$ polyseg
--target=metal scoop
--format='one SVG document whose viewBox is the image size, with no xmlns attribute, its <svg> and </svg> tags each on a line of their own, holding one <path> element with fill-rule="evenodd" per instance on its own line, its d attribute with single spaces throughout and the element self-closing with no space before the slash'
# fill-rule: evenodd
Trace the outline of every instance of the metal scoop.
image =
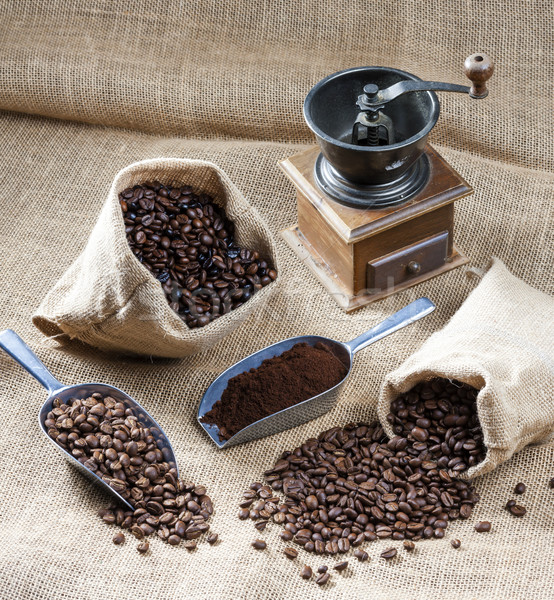
<svg viewBox="0 0 554 600">
<path fill-rule="evenodd" d="M 57 398 L 65 404 L 71 398 L 85 398 L 96 392 L 110 396 L 127 407 L 133 409 L 133 413 L 141 424 L 149 429 L 163 455 L 165 461 L 169 463 L 171 467 L 177 468 L 174 452 L 168 439 L 159 425 L 133 398 L 117 388 L 106 384 L 96 383 L 90 383 L 66 386 L 56 380 L 39 359 L 18 335 L 10 329 L 0 332 L 0 347 L 22 366 L 48 390 L 49 395 L 39 412 L 39 424 L 42 430 L 53 445 L 74 465 L 83 473 L 99 484 L 130 509 L 135 510 L 131 504 L 97 475 L 87 468 L 74 457 L 55 442 L 48 434 L 44 423 L 46 416 L 53 408 L 53 401 Z"/>
<path fill-rule="evenodd" d="M 416 300 L 371 329 L 349 342 L 341 342 L 321 336 L 298 336 L 287 339 L 267 347 L 241 360 L 222 373 L 209 387 L 200 402 L 197 419 L 216 445 L 221 449 L 271 435 L 296 426 L 320 416 L 330 410 L 338 397 L 338 391 L 351 372 L 354 354 L 358 351 L 394 332 L 428 315 L 435 309 L 435 305 L 426 297 Z M 341 381 L 327 391 L 264 418 L 244 428 L 228 440 L 221 441 L 219 437 L 219 428 L 215 425 L 203 423 L 201 419 L 221 397 L 230 379 L 239 374 L 258 367 L 265 360 L 281 354 L 301 342 L 314 346 L 317 342 L 322 342 L 329 346 L 333 353 L 347 366 L 347 373 Z"/>
</svg>

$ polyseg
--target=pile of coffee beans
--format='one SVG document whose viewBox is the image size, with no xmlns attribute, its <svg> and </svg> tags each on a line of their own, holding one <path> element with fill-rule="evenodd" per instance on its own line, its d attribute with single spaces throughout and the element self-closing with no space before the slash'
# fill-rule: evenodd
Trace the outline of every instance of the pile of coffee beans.
<svg viewBox="0 0 554 600">
<path fill-rule="evenodd" d="M 234 240 L 234 224 L 208 194 L 194 192 L 191 186 L 172 187 L 153 182 L 125 189 L 119 195 L 129 246 L 139 261 L 160 281 L 170 306 L 190 328 L 202 327 L 244 304 L 252 295 L 277 277 L 277 273 L 257 251 L 239 247 Z"/>
<path fill-rule="evenodd" d="M 244 493 L 238 518 L 254 520 L 259 531 L 271 520 L 284 526 L 280 538 L 302 546 L 309 552 L 331 555 L 345 553 L 367 541 L 382 539 L 417 541 L 423 539 L 444 537 L 449 521 L 460 518 L 467 519 L 479 498 L 470 483 L 455 478 L 455 474 L 484 457 L 483 437 L 477 420 L 475 401 L 477 391 L 462 384 L 438 379 L 419 386 L 393 403 L 389 419 L 398 435 L 388 440 L 380 423 L 354 423 L 328 430 L 291 451 L 284 452 L 274 466 L 265 473 L 266 485 L 256 482 Z M 388 549 L 382 557 L 390 560 L 396 553 Z"/>
<path fill-rule="evenodd" d="M 131 408 L 109 396 L 94 392 L 90 397 L 70 399 L 67 405 L 55 398 L 52 409 L 46 416 L 45 424 L 49 436 L 88 469 L 98 475 L 134 507 L 133 511 L 114 506 L 100 510 L 99 514 L 105 522 L 128 530 L 140 540 L 154 533 L 169 544 L 176 545 L 185 540 L 185 547 L 192 550 L 196 545 L 195 540 L 209 529 L 208 521 L 213 511 L 213 505 L 205 487 L 187 483 L 178 477 L 176 468 L 165 461 L 162 452 L 150 430 L 141 424 Z M 123 544 L 124 538 L 117 533 L 113 540 L 115 544 Z M 141 543 L 138 549 L 142 554 L 148 550 L 148 544 Z"/>
<path fill-rule="evenodd" d="M 430 382 L 420 383 L 407 393 L 399 397 L 391 403 L 391 412 L 387 418 L 395 434 L 407 439 L 413 448 L 428 454 L 431 460 L 436 461 L 438 469 L 448 469 L 455 473 L 461 472 L 485 459 L 486 449 L 483 442 L 483 435 L 478 419 L 476 401 L 478 390 L 465 384 L 451 382 L 445 379 L 436 379 Z"/>
</svg>

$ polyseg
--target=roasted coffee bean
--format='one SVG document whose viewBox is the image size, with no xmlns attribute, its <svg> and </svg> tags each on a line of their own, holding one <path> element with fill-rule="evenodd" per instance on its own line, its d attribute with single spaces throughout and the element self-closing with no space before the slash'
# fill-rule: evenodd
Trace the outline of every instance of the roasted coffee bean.
<svg viewBox="0 0 554 600">
<path fill-rule="evenodd" d="M 137 546 L 137 551 L 142 554 L 146 553 L 149 549 L 149 542 L 145 540 L 145 541 L 140 542 Z"/>
<path fill-rule="evenodd" d="M 218 540 L 218 534 L 216 533 L 210 533 L 207 537 L 206 541 L 211 545 L 215 544 Z"/>
<path fill-rule="evenodd" d="M 292 548 L 285 548 L 284 551 L 283 551 L 286 557 L 292 560 L 298 557 L 298 552 L 296 549 Z"/>
<path fill-rule="evenodd" d="M 278 275 L 257 252 L 236 246 L 234 238 L 234 225 L 209 195 L 194 192 L 190 187 L 184 196 L 181 188 L 162 185 L 158 183 L 146 183 L 131 188 L 131 195 L 127 198 L 123 197 L 128 190 L 120 193 L 119 198 L 126 228 L 127 241 L 134 255 L 159 280 L 169 305 L 190 328 L 203 327 L 221 315 L 239 307 L 257 291 L 274 280 Z"/>
<path fill-rule="evenodd" d="M 313 572 L 310 566 L 306 565 L 304 565 L 304 566 L 300 572 L 300 577 L 306 580 L 308 580 L 312 578 Z"/>
<path fill-rule="evenodd" d="M 123 544 L 125 540 L 125 538 L 124 534 L 119 532 L 114 535 L 112 540 L 114 544 L 119 545 Z"/>
<path fill-rule="evenodd" d="M 120 508 L 102 509 L 98 515 L 106 522 L 127 529 L 140 540 L 156 532 L 160 538 L 176 544 L 185 534 L 185 524 L 193 517 L 192 513 L 183 512 L 181 517 L 179 506 L 183 506 L 185 490 L 187 501 L 199 509 L 195 515 L 195 534 L 200 535 L 210 527 L 206 522 L 214 510 L 203 486 L 195 486 L 184 482 L 177 477 L 177 470 L 164 460 L 163 455 L 149 429 L 141 425 L 133 410 L 109 396 L 95 393 L 88 397 L 70 399 L 67 405 L 54 399 L 53 408 L 47 416 L 47 420 L 55 420 L 49 436 L 57 442 L 65 444 L 65 448 L 73 453 L 77 450 L 82 453 L 82 463 L 88 467 L 95 466 L 95 472 L 132 505 L 136 507 L 136 511 L 126 511 Z M 59 441 L 60 431 L 71 416 L 72 425 Z M 81 434 L 85 424 L 87 435 L 83 438 Z M 121 534 L 115 534 L 114 543 L 119 539 Z"/>
<path fill-rule="evenodd" d="M 550 479 L 549 483 L 549 487 L 552 489 L 554 488 L 554 477 Z"/>
<path fill-rule="evenodd" d="M 506 503 L 505 509 L 509 510 L 514 506 L 516 505 L 516 501 L 512 499 Z"/>
<path fill-rule="evenodd" d="M 369 556 L 367 552 L 360 549 L 356 549 L 354 552 L 354 556 L 361 562 L 365 562 L 369 560 Z"/>
<path fill-rule="evenodd" d="M 183 543 L 183 547 L 189 551 L 192 551 L 196 549 L 197 547 L 197 543 L 198 542 L 189 540 L 190 541 L 186 541 Z"/>
<path fill-rule="evenodd" d="M 284 452 L 272 468 L 264 473 L 270 486 L 259 486 L 255 491 L 267 488 L 262 495 L 278 491 L 284 495 L 288 512 L 274 520 L 285 525 L 284 541 L 292 539 L 311 553 L 334 555 L 371 540 L 388 538 L 413 542 L 423 538 L 443 538 L 450 521 L 459 518 L 468 519 L 479 498 L 470 482 L 456 479 L 449 470 L 454 472 L 465 470 L 484 448 L 475 405 L 477 390 L 448 380 L 435 380 L 419 385 L 391 403 L 390 421 L 398 435 L 387 441 L 380 423 L 354 423 L 330 429 L 307 441 L 291 452 Z M 428 433 L 427 438 L 419 432 L 412 433 L 416 427 Z M 466 448 L 453 449 L 461 439 Z"/>
<path fill-rule="evenodd" d="M 326 565 L 320 565 L 317 570 L 317 572 L 321 574 L 322 573 L 326 573 L 328 570 L 328 566 Z"/>
<path fill-rule="evenodd" d="M 475 530 L 478 532 L 489 532 L 491 529 L 491 523 L 487 521 L 481 521 L 475 524 Z"/>
<path fill-rule="evenodd" d="M 526 510 L 523 506 L 515 504 L 515 505 L 511 506 L 509 510 L 512 515 L 516 517 L 522 517 L 526 514 Z"/>
<path fill-rule="evenodd" d="M 451 542 L 452 547 L 456 549 L 460 548 L 461 547 L 461 543 L 459 539 L 452 539 Z"/>
<path fill-rule="evenodd" d="M 343 561 L 339 563 L 338 563 L 333 567 L 335 571 L 341 572 L 347 568 L 348 566 L 348 561 Z"/>
<path fill-rule="evenodd" d="M 403 543 L 404 548 L 409 552 L 411 552 L 415 549 L 415 545 L 413 541 L 409 540 L 405 540 Z"/>
<path fill-rule="evenodd" d="M 523 494 L 526 490 L 526 487 L 524 483 L 518 483 L 515 487 L 514 492 L 515 494 L 519 495 Z"/>
<path fill-rule="evenodd" d="M 381 553 L 381 557 L 387 560 L 389 560 L 393 558 L 397 555 L 397 550 L 394 548 L 389 548 L 387 549 Z"/>
<path fill-rule="evenodd" d="M 262 540 L 258 539 L 257 539 L 251 544 L 255 549 L 260 550 L 265 550 L 267 546 L 266 542 Z"/>
<path fill-rule="evenodd" d="M 327 572 L 326 572 L 319 574 L 316 578 L 316 583 L 321 586 L 326 584 L 329 580 L 331 575 Z"/>
</svg>

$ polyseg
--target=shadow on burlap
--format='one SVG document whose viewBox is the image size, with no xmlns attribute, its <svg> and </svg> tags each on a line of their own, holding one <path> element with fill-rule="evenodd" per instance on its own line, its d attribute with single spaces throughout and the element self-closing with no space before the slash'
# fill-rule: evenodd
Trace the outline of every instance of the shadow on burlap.
<svg viewBox="0 0 554 600">
<path fill-rule="evenodd" d="M 214 548 L 202 543 L 194 554 L 152 539 L 150 555 L 140 557 L 131 536 L 121 548 L 110 543 L 114 531 L 95 515 L 108 499 L 63 461 L 40 432 L 35 419 L 45 395 L 39 385 L 5 355 L 0 353 L 0 404 L 5 423 L 0 431 L 0 515 L 4 540 L 0 547 L 0 596 L 4 598 L 152 599 L 287 598 L 522 598 L 550 599 L 554 581 L 551 565 L 554 529 L 554 492 L 547 487 L 553 472 L 554 444 L 526 448 L 496 470 L 476 480 L 481 499 L 470 521 L 452 523 L 444 540 L 421 542 L 412 556 L 402 552 L 390 564 L 378 558 L 388 541 L 368 544 L 371 562 L 361 564 L 350 557 L 350 569 L 322 589 L 298 576 L 301 566 L 336 562 L 302 553 L 296 561 L 285 560 L 275 525 L 264 532 L 269 550 L 255 553 L 249 543 L 261 534 L 235 517 L 240 493 L 285 450 L 328 427 L 374 416 L 381 381 L 451 317 L 477 283 L 466 268 L 456 270 L 346 316 L 277 235 L 295 221 L 295 192 L 276 164 L 312 143 L 301 117 L 301 101 L 314 82 L 337 69 L 364 64 L 382 64 L 402 68 L 428 78 L 460 82 L 462 59 L 475 50 L 485 50 L 499 62 L 489 98 L 478 105 L 459 95 L 441 95 L 443 113 L 431 141 L 477 191 L 456 204 L 456 243 L 477 268 L 483 267 L 497 255 L 515 275 L 544 292 L 553 293 L 553 207 L 551 88 L 554 77 L 547 9 L 542 2 L 423 5 L 405 2 L 268 2 L 264 4 L 137 2 L 126 12 L 104 2 L 51 2 L 46 4 L 0 2 L 2 40 L 0 74 L 2 169 L 0 236 L 0 326 L 16 329 L 64 384 L 97 379 L 123 388 L 151 411 L 172 439 L 182 473 L 207 486 L 216 508 L 212 526 L 222 539 Z M 276 240 L 281 282 L 267 305 L 209 351 L 180 360 L 154 360 L 108 356 L 82 346 L 61 347 L 45 338 L 31 325 L 31 313 L 84 247 L 116 172 L 134 161 L 157 157 L 184 157 L 208 160 L 220 166 L 262 215 Z M 247 354 L 284 337 L 311 332 L 347 341 L 422 294 L 438 304 L 435 314 L 357 354 L 353 372 L 333 412 L 290 431 L 221 453 L 195 423 L 195 409 L 205 388 L 218 373 Z M 527 483 L 525 518 L 513 519 L 503 508 L 518 480 Z M 491 520 L 492 533 L 478 535 L 472 528 L 476 520 Z M 457 552 L 448 543 L 455 536 L 463 542 Z M 525 96 L 525 108 L 511 104 Z"/>
</svg>

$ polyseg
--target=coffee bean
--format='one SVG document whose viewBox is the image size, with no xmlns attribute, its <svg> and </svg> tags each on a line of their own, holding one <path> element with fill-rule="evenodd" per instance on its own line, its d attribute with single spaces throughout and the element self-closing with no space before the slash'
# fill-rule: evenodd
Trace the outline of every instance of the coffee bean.
<svg viewBox="0 0 554 600">
<path fill-rule="evenodd" d="M 135 187 L 131 197 L 125 198 L 126 190 L 119 195 L 126 231 L 127 241 L 132 252 L 160 283 L 169 305 L 190 328 L 205 326 L 221 315 L 240 307 L 252 294 L 276 279 L 277 274 L 257 252 L 236 246 L 234 238 L 234 225 L 209 195 L 195 193 L 189 186 L 175 187 L 162 185 L 158 183 L 145 183 Z M 223 296 L 217 291 L 229 289 L 231 285 L 231 290 Z M 186 195 L 180 190 L 187 187 Z"/>
<path fill-rule="evenodd" d="M 333 569 L 339 572 L 341 572 L 347 568 L 348 566 L 348 561 L 343 561 L 334 565 Z"/>
<path fill-rule="evenodd" d="M 188 540 L 190 541 L 186 541 L 183 543 L 183 547 L 189 551 L 192 551 L 196 549 L 197 547 L 197 543 L 196 541 Z"/>
<path fill-rule="evenodd" d="M 516 517 L 522 517 L 526 514 L 526 510 L 523 506 L 515 504 L 515 505 L 511 506 L 509 510 L 512 515 Z"/>
<path fill-rule="evenodd" d="M 149 542 L 147 541 L 141 541 L 137 546 L 137 551 L 142 554 L 148 552 L 149 548 Z"/>
<path fill-rule="evenodd" d="M 123 544 L 125 540 L 125 537 L 123 533 L 116 533 L 113 538 L 112 540 L 114 544 L 119 545 Z"/>
<path fill-rule="evenodd" d="M 328 570 L 328 566 L 326 565 L 320 565 L 317 570 L 318 573 L 322 574 L 327 572 Z"/>
<path fill-rule="evenodd" d="M 207 538 L 206 541 L 211 545 L 215 544 L 218 540 L 218 534 L 216 533 L 210 533 Z"/>
<path fill-rule="evenodd" d="M 389 560 L 393 558 L 397 555 L 397 550 L 394 548 L 389 548 L 387 549 L 381 553 L 381 557 L 387 560 Z"/>
<path fill-rule="evenodd" d="M 554 477 L 552 478 L 551 478 L 549 482 L 549 486 L 551 489 L 554 488 Z"/>
<path fill-rule="evenodd" d="M 319 574 L 316 578 L 316 583 L 321 586 L 326 584 L 329 580 L 331 575 L 327 572 L 326 572 Z"/>
<path fill-rule="evenodd" d="M 460 540 L 456 539 L 452 539 L 451 542 L 452 547 L 456 549 L 460 548 L 461 544 Z"/>
<path fill-rule="evenodd" d="M 516 505 L 516 501 L 512 499 L 506 503 L 505 509 L 509 510 L 514 506 Z"/>
<path fill-rule="evenodd" d="M 265 550 L 267 546 L 266 542 L 262 540 L 258 539 L 257 539 L 251 544 L 255 549 L 260 550 Z"/>
<path fill-rule="evenodd" d="M 298 557 L 298 552 L 296 549 L 292 548 L 285 548 L 284 553 L 287 558 L 292 560 Z"/>
<path fill-rule="evenodd" d="M 356 549 L 354 552 L 354 556 L 361 562 L 365 562 L 369 560 L 369 556 L 367 552 L 360 549 Z"/>
<path fill-rule="evenodd" d="M 409 552 L 411 552 L 415 549 L 415 545 L 413 541 L 409 540 L 405 540 L 403 543 L 404 548 Z"/>
<path fill-rule="evenodd" d="M 312 569 L 308 565 L 304 565 L 304 566 L 300 572 L 300 575 L 302 579 L 308 580 L 312 578 L 313 573 Z"/>
<path fill-rule="evenodd" d="M 167 542 L 171 545 L 177 545 L 181 543 L 182 539 L 179 535 L 173 534 L 168 537 Z"/>
<path fill-rule="evenodd" d="M 476 522 L 475 529 L 477 532 L 489 532 L 491 529 L 491 523 L 486 521 L 482 521 L 477 523 Z"/>
<path fill-rule="evenodd" d="M 519 495 L 523 494 L 526 490 L 526 487 L 524 483 L 518 483 L 515 487 L 514 492 L 515 494 Z"/>
</svg>

